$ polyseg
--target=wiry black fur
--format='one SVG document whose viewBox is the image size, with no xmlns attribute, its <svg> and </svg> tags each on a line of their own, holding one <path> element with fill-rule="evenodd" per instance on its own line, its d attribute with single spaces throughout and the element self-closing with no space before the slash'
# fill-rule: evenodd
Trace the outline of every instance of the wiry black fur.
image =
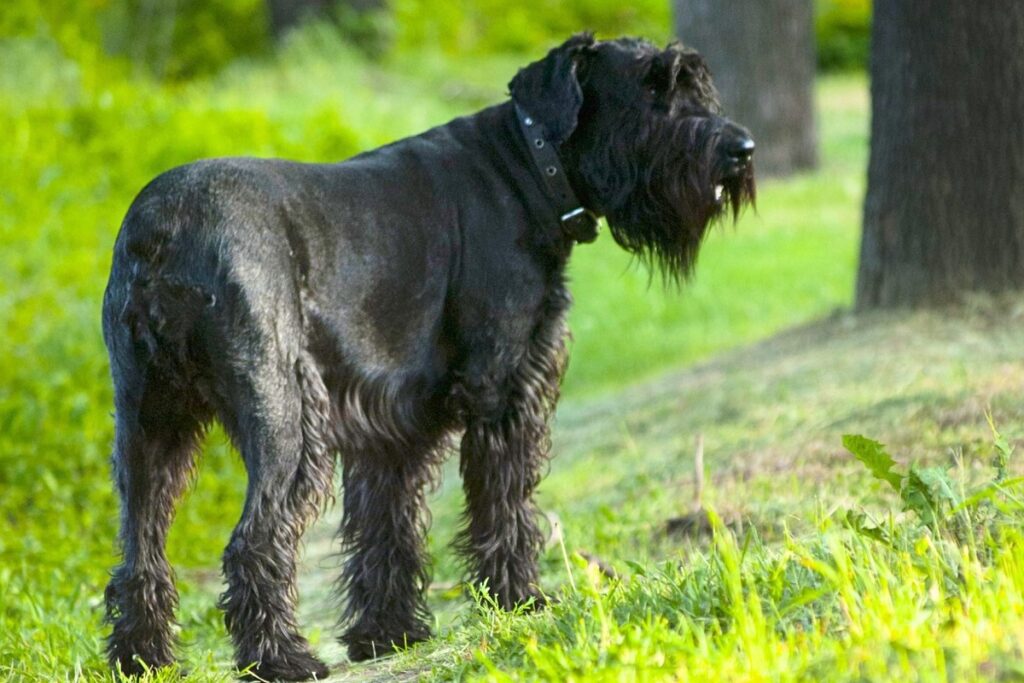
<svg viewBox="0 0 1024 683">
<path fill-rule="evenodd" d="M 470 575 L 508 608 L 537 596 L 537 558 L 544 543 L 532 497 L 550 452 L 548 425 L 566 361 L 565 318 L 570 301 L 563 274 L 573 245 L 519 131 L 514 107 L 508 102 L 333 166 L 250 159 L 207 160 L 169 171 L 149 184 L 133 203 L 118 238 L 103 308 L 104 335 L 110 354 L 116 401 L 115 482 L 122 500 L 122 559 L 107 589 L 110 663 L 130 674 L 174 661 L 173 623 L 177 595 L 163 546 L 177 500 L 189 481 L 200 436 L 213 419 L 220 420 L 244 459 L 249 478 L 244 510 L 223 557 L 226 591 L 220 601 L 241 667 L 264 679 L 295 680 L 324 676 L 328 670 L 311 652 L 295 620 L 296 548 L 304 529 L 331 498 L 336 453 L 342 462 L 344 516 L 339 533 L 347 561 L 338 585 L 348 599 L 341 618 L 350 658 L 366 659 L 430 637 L 424 591 L 429 579 L 423 544 L 427 521 L 422 497 L 452 439 L 458 437 L 467 508 L 456 546 L 467 560 Z M 544 124 L 585 207 L 607 217 L 615 240 L 673 277 L 688 275 L 708 223 L 754 196 L 747 133 L 719 116 L 706 66 L 697 54 L 675 45 L 663 50 L 632 39 L 601 42 L 581 33 L 519 72 L 509 86 L 517 105 Z"/>
<path fill-rule="evenodd" d="M 522 359 L 508 382 L 505 410 L 487 415 L 478 415 L 466 421 L 466 430 L 462 440 L 460 466 L 467 502 L 464 526 L 454 546 L 471 562 L 469 568 L 473 579 L 487 588 L 502 607 L 509 609 L 533 597 L 538 599 L 536 558 L 542 549 L 544 536 L 537 524 L 532 494 L 540 480 L 550 447 L 548 423 L 558 398 L 559 386 L 567 361 L 565 315 L 572 300 L 562 283 L 553 283 L 542 305 L 540 320 Z"/>
</svg>

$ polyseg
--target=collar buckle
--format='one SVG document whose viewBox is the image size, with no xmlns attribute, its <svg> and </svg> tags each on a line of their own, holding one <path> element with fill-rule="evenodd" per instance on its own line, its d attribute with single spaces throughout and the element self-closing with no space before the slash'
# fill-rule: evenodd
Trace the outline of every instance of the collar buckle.
<svg viewBox="0 0 1024 683">
<path fill-rule="evenodd" d="M 581 206 L 562 215 L 560 221 L 563 226 L 573 239 L 579 243 L 589 243 L 594 241 L 598 234 L 598 220 L 596 215 L 591 211 Z"/>
</svg>

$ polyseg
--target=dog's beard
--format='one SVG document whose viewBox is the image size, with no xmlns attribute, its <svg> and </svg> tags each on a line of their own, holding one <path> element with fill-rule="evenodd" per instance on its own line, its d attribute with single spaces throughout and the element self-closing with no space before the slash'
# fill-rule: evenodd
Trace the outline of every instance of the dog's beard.
<svg viewBox="0 0 1024 683">
<path fill-rule="evenodd" d="M 617 152 L 614 145 L 604 150 L 603 159 L 582 167 L 591 187 L 599 187 L 606 202 L 603 208 L 613 237 L 620 246 L 634 254 L 653 271 L 659 271 L 665 280 L 677 282 L 691 275 L 703 239 L 710 225 L 730 213 L 735 219 L 744 205 L 754 203 L 755 189 L 753 171 L 749 164 L 740 176 L 727 176 L 717 153 L 718 131 L 708 120 L 692 119 L 658 130 L 632 131 L 625 133 L 640 141 L 633 149 Z M 601 177 L 585 172 L 587 168 L 616 169 L 614 174 Z"/>
<path fill-rule="evenodd" d="M 713 219 L 730 212 L 734 221 L 738 218 L 740 212 L 744 206 L 749 205 L 754 206 L 756 198 L 756 187 L 752 162 L 747 162 L 746 166 L 741 174 L 726 177 L 720 168 L 716 174 L 719 179 L 714 188 L 714 196 L 717 206 L 717 211 Z"/>
</svg>

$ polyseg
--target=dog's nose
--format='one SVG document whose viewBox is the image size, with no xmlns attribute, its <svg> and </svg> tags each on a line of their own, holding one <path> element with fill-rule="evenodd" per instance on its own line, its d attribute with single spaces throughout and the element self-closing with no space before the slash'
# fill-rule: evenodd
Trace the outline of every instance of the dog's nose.
<svg viewBox="0 0 1024 683">
<path fill-rule="evenodd" d="M 756 147 L 754 140 L 749 135 L 743 134 L 739 134 L 726 140 L 722 151 L 733 161 L 742 164 L 744 164 L 750 160 Z"/>
<path fill-rule="evenodd" d="M 755 143 L 750 134 L 744 129 L 734 124 L 728 124 L 722 133 L 718 147 L 718 151 L 721 160 L 724 177 L 738 177 L 749 169 L 751 159 L 755 149 Z"/>
</svg>

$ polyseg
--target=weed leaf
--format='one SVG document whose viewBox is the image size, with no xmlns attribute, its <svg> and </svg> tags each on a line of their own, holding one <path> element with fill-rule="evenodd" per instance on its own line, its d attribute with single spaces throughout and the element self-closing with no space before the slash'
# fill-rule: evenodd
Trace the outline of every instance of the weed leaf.
<svg viewBox="0 0 1024 683">
<path fill-rule="evenodd" d="M 874 477 L 887 482 L 896 491 L 901 491 L 902 476 L 891 469 L 897 464 L 886 450 L 883 444 L 860 435 L 847 434 L 842 437 L 843 446 L 868 468 Z"/>
<path fill-rule="evenodd" d="M 924 525 L 932 525 L 938 518 L 945 504 L 951 507 L 959 506 L 960 500 L 946 471 L 939 467 L 918 468 L 912 465 L 900 493 L 907 510 L 914 512 Z"/>
<path fill-rule="evenodd" d="M 864 512 L 851 510 L 847 510 L 845 521 L 851 529 L 860 535 L 888 545 L 892 546 L 893 542 L 886 530 L 878 526 L 872 525 L 868 523 L 868 517 Z"/>
<path fill-rule="evenodd" d="M 994 422 L 991 412 L 986 412 L 986 418 L 993 436 L 993 440 L 996 451 L 992 464 L 996 471 L 996 475 L 995 482 L 1000 482 L 1004 480 L 1007 474 L 1008 465 L 1014 448 L 1009 444 L 1006 438 L 1002 436 L 996 428 Z"/>
</svg>

